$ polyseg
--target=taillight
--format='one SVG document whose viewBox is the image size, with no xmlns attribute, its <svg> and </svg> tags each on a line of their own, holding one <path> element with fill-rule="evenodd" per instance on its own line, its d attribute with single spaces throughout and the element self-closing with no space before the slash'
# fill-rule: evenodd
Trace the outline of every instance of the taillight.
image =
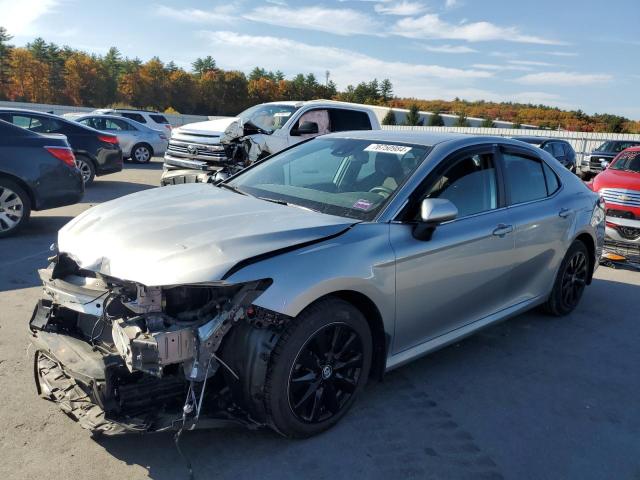
<svg viewBox="0 0 640 480">
<path fill-rule="evenodd" d="M 110 135 L 98 135 L 98 139 L 103 142 L 105 143 L 114 144 L 118 144 L 118 140 L 116 136 Z"/>
<path fill-rule="evenodd" d="M 74 153 L 70 148 L 66 147 L 50 146 L 46 146 L 45 149 L 52 155 L 67 165 L 71 167 L 75 167 L 76 166 Z"/>
</svg>

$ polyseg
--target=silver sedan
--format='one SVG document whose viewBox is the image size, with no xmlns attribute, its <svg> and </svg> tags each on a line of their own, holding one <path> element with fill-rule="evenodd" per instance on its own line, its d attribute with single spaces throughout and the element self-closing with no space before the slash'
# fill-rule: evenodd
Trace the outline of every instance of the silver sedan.
<svg viewBox="0 0 640 480">
<path fill-rule="evenodd" d="M 331 427 L 345 414 L 370 378 L 379 378 L 387 371 L 493 324 L 540 305 L 555 317 L 570 314 L 576 307 L 598 264 L 604 238 L 604 213 L 602 200 L 548 153 L 519 141 L 502 138 L 370 131 L 332 134 L 305 142 L 257 163 L 221 184 L 188 184 L 144 191 L 94 207 L 70 222 L 59 233 L 56 258 L 49 268 L 39 271 L 45 291 L 31 321 L 39 393 L 59 403 L 86 428 L 109 433 L 218 425 L 231 420 L 252 426 L 268 426 L 289 437 L 308 437 Z"/>
<path fill-rule="evenodd" d="M 91 114 L 89 115 L 73 116 L 73 120 L 98 130 L 107 132 L 116 135 L 122 149 L 124 158 L 129 158 L 138 163 L 146 163 L 150 161 L 153 156 L 162 156 L 166 150 L 168 145 L 168 137 L 164 132 L 150 128 L 136 121 L 123 117 L 111 115 L 99 115 Z"/>
</svg>

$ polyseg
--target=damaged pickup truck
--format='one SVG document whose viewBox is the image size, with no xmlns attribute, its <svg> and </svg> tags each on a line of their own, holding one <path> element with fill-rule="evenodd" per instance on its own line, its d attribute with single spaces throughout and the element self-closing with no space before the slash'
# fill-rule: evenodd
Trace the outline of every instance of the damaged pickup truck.
<svg viewBox="0 0 640 480">
<path fill-rule="evenodd" d="M 604 236 L 604 215 L 600 198 L 547 153 L 511 139 L 408 132 L 378 132 L 329 134 L 292 147 L 250 167 L 224 182 L 191 184 L 147 190 L 98 205 L 78 216 L 60 230 L 49 267 L 39 271 L 45 289 L 28 325 L 35 353 L 34 369 L 38 392 L 88 429 L 109 434 L 218 426 L 236 422 L 251 427 L 268 426 L 288 437 L 308 437 L 331 427 L 348 411 L 368 380 L 493 323 L 543 303 L 557 316 L 574 310 L 596 267 Z M 543 192 L 546 178 L 553 179 L 554 195 L 538 201 L 535 209 L 502 208 L 510 199 L 501 195 L 514 176 L 496 176 L 503 163 L 501 151 L 525 155 L 508 161 L 537 162 Z M 511 223 L 525 227 L 521 250 L 515 255 Z M 559 204 L 570 219 L 558 217 Z"/>
<path fill-rule="evenodd" d="M 161 180 L 162 186 L 186 183 L 205 183 L 227 178 L 256 161 L 310 138 L 333 132 L 361 130 L 380 130 L 380 124 L 373 110 L 363 105 L 327 100 L 308 101 L 286 101 L 258 104 L 244 111 L 235 117 L 221 118 L 189 124 L 173 129 L 170 141 L 164 157 L 164 170 Z"/>
</svg>

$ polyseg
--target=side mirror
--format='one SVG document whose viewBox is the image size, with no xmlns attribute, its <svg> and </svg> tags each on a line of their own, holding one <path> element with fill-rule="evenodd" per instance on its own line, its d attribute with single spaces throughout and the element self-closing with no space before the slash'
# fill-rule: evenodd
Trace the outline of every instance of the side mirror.
<svg viewBox="0 0 640 480">
<path fill-rule="evenodd" d="M 458 215 L 458 211 L 455 205 L 450 200 L 433 198 L 435 199 L 425 198 L 420 205 L 420 220 L 416 225 L 413 232 L 414 239 L 429 241 L 430 240 L 434 230 L 441 223 L 455 219 Z"/>
<path fill-rule="evenodd" d="M 306 121 L 301 124 L 295 129 L 291 131 L 291 135 L 296 136 L 306 135 L 319 134 L 319 129 L 317 122 L 308 122 Z"/>
</svg>

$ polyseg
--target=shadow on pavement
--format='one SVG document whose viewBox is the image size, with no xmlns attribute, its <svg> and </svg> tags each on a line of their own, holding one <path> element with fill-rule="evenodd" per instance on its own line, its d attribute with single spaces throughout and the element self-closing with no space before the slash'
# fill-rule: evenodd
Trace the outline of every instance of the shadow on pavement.
<svg viewBox="0 0 640 480">
<path fill-rule="evenodd" d="M 184 432 L 181 446 L 191 461 L 197 478 L 251 479 L 434 478 L 530 479 L 545 478 L 632 478 L 638 467 L 636 453 L 640 431 L 636 402 L 640 394 L 638 376 L 628 376 L 640 363 L 640 325 L 635 314 L 639 286 L 596 278 L 575 313 L 561 318 L 551 317 L 534 310 L 497 325 L 387 374 L 383 382 L 371 382 L 353 409 L 332 430 L 309 440 L 286 440 L 269 431 L 219 430 Z M 176 451 L 170 434 L 102 438 L 97 442 L 120 461 L 146 467 L 149 477 L 158 480 L 188 478 L 185 464 Z"/>
<path fill-rule="evenodd" d="M 83 203 L 99 203 L 107 201 L 140 191 L 148 189 L 155 188 L 155 186 L 141 183 L 136 183 L 129 181 L 107 180 L 100 180 L 94 182 L 91 186 L 86 189 L 84 197 L 82 200 Z"/>
<path fill-rule="evenodd" d="M 136 163 L 128 160 L 123 163 L 123 169 L 128 170 L 134 169 L 143 170 L 162 170 L 163 166 L 163 161 L 162 157 L 157 157 L 148 163 Z"/>
</svg>

